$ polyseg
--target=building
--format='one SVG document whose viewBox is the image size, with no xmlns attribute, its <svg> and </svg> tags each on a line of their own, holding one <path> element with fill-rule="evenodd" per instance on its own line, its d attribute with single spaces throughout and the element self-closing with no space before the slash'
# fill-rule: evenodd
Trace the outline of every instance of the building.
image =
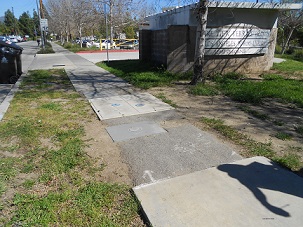
<svg viewBox="0 0 303 227">
<path fill-rule="evenodd" d="M 210 74 L 231 72 L 248 73 L 259 73 L 268 70 L 272 67 L 277 34 L 277 23 L 279 10 L 297 10 L 302 8 L 302 4 L 257 3 L 245 2 L 210 2 L 208 10 L 204 72 Z M 140 59 L 151 61 L 157 64 L 166 66 L 169 71 L 176 72 L 185 72 L 192 68 L 195 56 L 198 19 L 196 19 L 198 3 L 195 3 L 146 17 L 140 29 Z"/>
</svg>

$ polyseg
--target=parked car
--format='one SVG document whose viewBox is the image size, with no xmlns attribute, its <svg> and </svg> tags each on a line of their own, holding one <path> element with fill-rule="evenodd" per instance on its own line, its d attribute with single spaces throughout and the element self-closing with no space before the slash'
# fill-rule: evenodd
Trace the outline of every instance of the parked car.
<svg viewBox="0 0 303 227">
<path fill-rule="evenodd" d="M 82 46 L 85 47 L 89 48 L 89 47 L 93 46 L 92 45 L 90 40 L 83 40 L 82 42 Z"/>
<path fill-rule="evenodd" d="M 103 40 L 102 39 L 101 44 L 102 49 L 108 49 L 106 48 L 110 49 L 111 47 L 111 45 L 110 40 Z"/>
<path fill-rule="evenodd" d="M 12 43 L 17 43 L 18 41 L 16 37 L 14 36 L 10 36 L 9 38 Z"/>
<path fill-rule="evenodd" d="M 120 49 L 138 49 L 139 46 L 137 45 L 139 44 L 137 40 L 133 40 L 135 41 L 129 41 L 122 43 L 118 46 L 120 46 Z"/>
<path fill-rule="evenodd" d="M 94 46 L 98 48 L 100 48 L 100 41 L 98 40 L 94 41 L 92 41 L 92 46 Z"/>
<path fill-rule="evenodd" d="M 4 41 L 4 42 L 8 40 L 6 36 L 0 36 L 0 41 Z"/>
<path fill-rule="evenodd" d="M 16 36 L 16 38 L 18 42 L 22 42 L 22 40 L 23 40 L 21 36 Z"/>
</svg>

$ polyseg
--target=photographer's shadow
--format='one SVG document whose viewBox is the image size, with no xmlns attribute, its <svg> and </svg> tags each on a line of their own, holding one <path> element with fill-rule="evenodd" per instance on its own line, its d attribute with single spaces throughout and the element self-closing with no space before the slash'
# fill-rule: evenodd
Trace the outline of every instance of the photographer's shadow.
<svg viewBox="0 0 303 227">
<path fill-rule="evenodd" d="M 303 179 L 298 176 L 279 166 L 278 164 L 271 162 L 271 165 L 268 165 L 257 162 L 254 162 L 246 166 L 235 164 L 225 164 L 218 166 L 218 170 L 228 173 L 229 176 L 238 180 L 242 184 L 250 190 L 254 195 L 267 209 L 276 214 L 281 216 L 288 217 L 292 216 L 288 212 L 279 207 L 273 206 L 275 205 L 269 203 L 264 193 L 259 189 L 261 188 L 280 192 L 303 198 Z"/>
</svg>

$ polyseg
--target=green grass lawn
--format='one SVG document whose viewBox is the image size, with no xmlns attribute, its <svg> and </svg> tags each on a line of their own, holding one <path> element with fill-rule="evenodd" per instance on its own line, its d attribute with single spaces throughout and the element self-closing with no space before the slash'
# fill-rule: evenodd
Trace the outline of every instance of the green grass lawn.
<svg viewBox="0 0 303 227">
<path fill-rule="evenodd" d="M 103 167 L 96 165 L 96 160 L 90 157 L 85 153 L 84 148 L 88 146 L 87 140 L 83 139 L 85 135 L 84 125 L 91 120 L 92 115 L 88 114 L 91 107 L 88 102 L 75 91 L 66 74 L 63 70 L 40 71 L 33 71 L 23 81 L 0 125 L 0 196 L 9 191 L 10 197 L 0 202 L 0 220 L 1 226 L 132 226 L 139 218 L 139 206 L 129 186 L 108 183 L 95 180 L 96 174 L 102 172 Z"/>
<path fill-rule="evenodd" d="M 279 63 L 274 63 L 273 69 L 284 72 L 289 72 L 294 73 L 303 70 L 303 62 L 302 62 L 287 58 L 285 58 L 286 61 Z M 303 78 L 302 76 L 301 78 Z"/>
<path fill-rule="evenodd" d="M 188 76 L 181 75 L 171 73 L 167 71 L 162 67 L 156 67 L 148 63 L 137 60 L 129 60 L 125 61 L 118 61 L 106 62 L 98 63 L 97 65 L 107 70 L 115 75 L 120 77 L 124 79 L 135 86 L 143 89 L 147 89 L 152 87 L 165 86 L 169 86 L 172 82 L 177 81 L 188 78 Z"/>
<path fill-rule="evenodd" d="M 303 80 L 288 79 L 275 75 L 264 75 L 264 80 L 260 81 L 242 80 L 238 80 L 230 79 L 224 76 L 216 80 L 217 84 L 216 88 L 217 88 L 224 94 L 228 96 L 237 101 L 256 104 L 262 103 L 265 98 L 274 98 L 286 103 L 292 103 L 302 108 L 303 106 Z"/>
</svg>

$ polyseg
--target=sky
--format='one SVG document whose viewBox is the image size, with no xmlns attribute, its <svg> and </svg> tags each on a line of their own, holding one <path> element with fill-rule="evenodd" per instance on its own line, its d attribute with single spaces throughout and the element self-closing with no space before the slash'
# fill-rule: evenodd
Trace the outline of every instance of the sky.
<svg viewBox="0 0 303 227">
<path fill-rule="evenodd" d="M 16 18 L 20 18 L 18 17 L 24 12 L 29 12 L 32 17 L 34 8 L 37 12 L 37 9 L 36 0 L 0 0 L 0 18 L 2 15 L 3 17 L 8 8 L 11 12 L 13 7 L 14 14 Z M 39 0 L 38 1 L 39 3 Z"/>
<path fill-rule="evenodd" d="M 38 1 L 40 0 L 0 0 L 0 17 L 3 16 L 8 9 L 12 11 L 12 9 L 13 9 L 15 17 L 18 19 L 20 15 L 24 12 L 29 12 L 32 17 L 33 13 L 33 9 L 37 10 L 37 6 L 36 1 L 40 2 Z M 147 0 L 150 2 L 156 2 L 156 3 L 161 5 L 161 7 L 174 6 L 178 6 L 179 3 L 182 7 L 182 5 L 186 5 L 189 3 L 193 2 L 193 0 Z M 241 0 L 244 1 L 256 1 L 254 0 Z M 240 0 L 229 0 L 231 1 L 242 1 Z M 260 0 L 259 2 L 264 2 L 264 0 Z M 43 0 L 44 3 L 48 0 Z M 227 1 L 229 1 L 228 0 L 224 0 Z"/>
</svg>

